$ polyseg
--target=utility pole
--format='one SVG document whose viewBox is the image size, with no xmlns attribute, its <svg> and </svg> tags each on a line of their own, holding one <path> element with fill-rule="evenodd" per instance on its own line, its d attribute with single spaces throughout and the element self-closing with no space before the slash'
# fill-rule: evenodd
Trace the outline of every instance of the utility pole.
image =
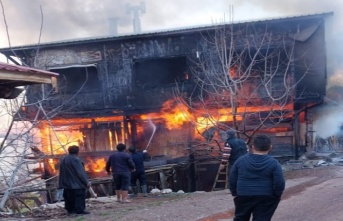
<svg viewBox="0 0 343 221">
<path fill-rule="evenodd" d="M 134 33 L 141 33 L 141 27 L 140 23 L 139 10 L 143 15 L 145 12 L 145 3 L 143 2 L 141 2 L 139 6 L 132 6 L 128 3 L 126 4 L 126 8 L 127 14 L 131 14 L 129 13 L 133 12 L 133 17 L 134 15 L 133 21 Z"/>
</svg>

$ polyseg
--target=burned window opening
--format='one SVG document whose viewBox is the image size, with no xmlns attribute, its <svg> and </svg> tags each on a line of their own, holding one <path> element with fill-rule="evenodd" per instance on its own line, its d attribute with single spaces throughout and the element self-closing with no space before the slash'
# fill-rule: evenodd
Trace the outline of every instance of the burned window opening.
<svg viewBox="0 0 343 221">
<path fill-rule="evenodd" d="M 148 88 L 153 88 L 157 86 L 172 84 L 183 81 L 188 80 L 187 64 L 187 60 L 185 56 L 180 57 L 164 58 L 147 59 L 137 60 L 134 63 L 134 70 L 133 81 L 136 86 L 141 87 Z"/>
<path fill-rule="evenodd" d="M 83 93 L 100 92 L 102 88 L 100 82 L 97 69 L 95 66 L 85 66 L 81 67 L 80 66 L 76 67 L 72 67 L 49 69 L 59 74 L 58 81 L 58 87 L 60 92 L 65 93 L 74 93 L 78 92 Z"/>
</svg>

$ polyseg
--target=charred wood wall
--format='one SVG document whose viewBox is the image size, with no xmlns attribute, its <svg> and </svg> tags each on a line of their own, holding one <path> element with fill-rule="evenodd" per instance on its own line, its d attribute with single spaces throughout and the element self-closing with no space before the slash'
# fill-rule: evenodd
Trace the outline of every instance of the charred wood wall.
<svg viewBox="0 0 343 221">
<path fill-rule="evenodd" d="M 192 56 L 192 53 L 196 47 L 196 41 L 194 41 L 194 36 L 170 36 L 162 38 L 155 38 L 128 40 L 100 43 L 84 44 L 64 47 L 42 50 L 36 62 L 40 68 L 49 69 L 63 74 L 59 78 L 60 90 L 57 94 L 53 94 L 54 100 L 45 104 L 52 109 L 62 105 L 66 114 L 76 111 L 85 113 L 90 112 L 98 114 L 101 112 L 106 114 L 106 109 L 116 109 L 124 111 L 148 109 L 158 108 L 167 100 L 174 96 L 172 91 L 175 86 L 175 80 L 185 85 L 189 83 L 186 78 L 188 73 L 187 58 Z M 90 90 L 83 83 L 83 79 L 70 78 L 71 74 L 81 69 L 84 69 L 84 75 L 89 75 L 95 68 L 98 79 L 97 85 L 91 87 L 95 90 Z M 148 60 L 155 60 L 155 67 L 150 68 L 150 72 L 145 72 L 139 69 L 139 65 Z M 34 87 L 30 89 L 29 98 L 29 103 L 38 98 L 36 96 L 41 91 L 41 87 Z M 166 63 L 170 65 L 165 68 L 181 66 L 183 67 L 175 70 L 176 74 L 171 72 L 161 73 L 157 73 L 165 70 L 157 63 Z M 169 74 L 174 74 L 176 79 L 171 79 L 163 82 L 166 73 Z M 79 81 L 77 84 L 73 83 L 75 90 L 64 90 L 73 86 L 66 85 L 71 84 L 70 80 L 74 81 Z M 145 84 L 139 84 L 138 79 L 146 79 Z M 33 57 L 28 56 L 27 59 L 31 65 Z M 156 82 L 155 78 L 162 78 L 161 83 Z M 64 79 L 69 77 L 69 83 Z M 138 74 L 147 76 L 134 76 Z"/>
<path fill-rule="evenodd" d="M 301 78 L 301 80 L 297 86 L 295 93 L 295 109 L 299 109 L 305 106 L 309 103 L 320 103 L 323 99 L 326 93 L 326 83 L 327 79 L 326 66 L 326 54 L 325 31 L 325 27 L 323 22 L 318 22 L 310 25 L 306 28 L 297 35 L 291 37 L 295 39 L 295 46 L 296 48 L 294 57 L 303 59 L 295 59 L 294 66 L 294 72 L 300 74 L 295 74 L 294 76 L 297 81 Z M 304 74 L 301 73 L 308 73 Z"/>
<path fill-rule="evenodd" d="M 104 38 L 97 40 L 76 41 L 64 43 L 48 44 L 40 47 L 37 57 L 36 48 L 28 48 L 15 50 L 16 54 L 20 56 L 24 62 L 32 66 L 67 73 L 61 75 L 59 81 L 63 82 L 62 77 L 70 77 L 70 73 L 74 73 L 82 69 L 87 78 L 83 76 L 79 81 L 87 79 L 94 83 L 90 86 L 79 83 L 66 87 L 69 88 L 74 86 L 77 93 L 68 93 L 61 84 L 61 90 L 50 99 L 45 102 L 46 106 L 53 110 L 58 107 L 60 116 L 71 116 L 77 111 L 79 115 L 112 115 L 114 109 L 127 112 L 142 112 L 160 107 L 162 103 L 172 97 L 175 86 L 175 81 L 182 85 L 186 94 L 194 89 L 191 73 L 195 66 L 197 51 L 212 49 L 204 39 L 213 37 L 218 27 L 194 29 L 181 31 L 112 38 Z M 244 46 L 247 41 L 254 43 L 263 40 L 262 36 L 269 36 L 267 47 L 275 47 L 281 43 L 295 42 L 295 53 L 293 57 L 296 61 L 292 69 L 295 79 L 301 79 L 306 71 L 311 73 L 303 79 L 296 90 L 297 98 L 304 103 L 317 102 L 325 92 L 325 85 L 318 83 L 325 79 L 324 23 L 322 17 L 316 17 L 312 19 L 282 19 L 268 23 L 268 21 L 236 25 L 234 39 L 238 49 L 240 44 Z M 31 87 L 27 102 L 34 102 L 41 93 L 41 86 Z M 161 78 L 162 75 L 172 75 L 173 80 Z M 169 71 L 174 66 L 183 66 L 175 71 Z M 305 69 L 310 62 L 312 64 L 310 71 Z M 155 61 L 155 69 L 150 66 Z M 13 50 L 2 53 L 11 54 Z M 160 80 L 161 84 L 156 83 L 156 79 Z M 160 68 L 158 64 L 162 65 L 166 69 Z M 79 85 L 84 86 L 82 90 Z M 77 80 L 76 76 L 73 80 Z"/>
</svg>

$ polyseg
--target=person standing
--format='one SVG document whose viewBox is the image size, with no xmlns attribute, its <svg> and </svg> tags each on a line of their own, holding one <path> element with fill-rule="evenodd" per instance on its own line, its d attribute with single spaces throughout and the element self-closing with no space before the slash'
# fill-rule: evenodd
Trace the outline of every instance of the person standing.
<svg viewBox="0 0 343 221">
<path fill-rule="evenodd" d="M 126 203 L 132 202 L 128 199 L 128 191 L 130 183 L 131 173 L 133 171 L 135 171 L 135 165 L 132 159 L 131 155 L 123 151 L 126 149 L 126 145 L 121 143 L 119 143 L 116 148 L 117 150 L 115 153 L 110 156 L 106 164 L 106 168 L 105 169 L 109 175 L 112 170 L 113 180 L 114 180 L 117 198 L 117 202 L 121 202 Z"/>
<path fill-rule="evenodd" d="M 235 210 L 235 214 L 234 221 L 249 221 L 252 214 L 253 220 L 260 221 L 270 221 L 279 203 L 285 187 L 285 181 L 282 169 L 280 163 L 275 159 L 268 155 L 268 153 L 272 147 L 270 138 L 264 135 L 255 136 L 252 147 L 251 152 L 239 158 L 232 167 L 229 179 L 229 188 L 231 193 L 234 198 Z"/>
<path fill-rule="evenodd" d="M 231 148 L 230 153 L 230 155 L 228 159 L 230 168 L 233 165 L 238 158 L 244 155 L 248 152 L 247 150 L 247 146 L 244 140 L 241 139 L 236 137 L 236 131 L 234 130 L 230 130 L 227 132 L 228 138 L 225 143 L 225 147 L 223 148 Z"/>
<path fill-rule="evenodd" d="M 59 175 L 59 189 L 63 189 L 63 196 L 65 203 L 65 208 L 70 215 L 74 213 L 79 214 L 89 214 L 89 212 L 85 211 L 86 203 L 85 205 L 86 193 L 86 189 L 90 187 L 91 183 L 88 178 L 83 164 L 78 156 L 79 152 L 79 147 L 74 145 L 68 148 L 68 154 L 62 158 L 60 162 Z"/>
<path fill-rule="evenodd" d="M 135 171 L 131 173 L 131 187 L 133 192 L 132 196 L 137 196 L 139 187 L 137 186 L 137 182 L 138 180 L 144 197 L 147 197 L 147 190 L 146 177 L 144 165 L 144 160 L 145 162 L 148 156 L 148 155 L 146 150 L 141 151 L 137 151 L 135 146 L 131 146 L 130 148 L 129 146 L 129 151 L 135 164 L 136 169 Z"/>
<path fill-rule="evenodd" d="M 247 147 L 245 141 L 241 139 L 236 137 L 236 131 L 234 130 L 228 130 L 227 133 L 228 137 L 224 144 L 224 147 L 222 155 L 222 160 L 220 166 L 220 170 L 227 169 L 227 177 L 228 179 L 230 175 L 230 171 L 232 166 L 238 158 L 244 155 L 248 152 Z"/>
</svg>

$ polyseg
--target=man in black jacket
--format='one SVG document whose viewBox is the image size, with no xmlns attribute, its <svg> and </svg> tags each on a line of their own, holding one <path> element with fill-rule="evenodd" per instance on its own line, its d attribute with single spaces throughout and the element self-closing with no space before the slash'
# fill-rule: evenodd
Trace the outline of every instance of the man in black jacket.
<svg viewBox="0 0 343 221">
<path fill-rule="evenodd" d="M 60 162 L 59 175 L 59 188 L 63 189 L 63 196 L 65 203 L 65 208 L 68 212 L 69 215 L 74 213 L 79 214 L 89 214 L 89 212 L 85 211 L 86 188 L 91 186 L 91 184 L 89 180 L 85 171 L 84 166 L 78 156 L 79 150 L 79 146 L 71 146 L 67 149 L 69 154 L 63 157 Z"/>
<path fill-rule="evenodd" d="M 109 158 L 106 164 L 106 170 L 109 174 L 112 169 L 112 172 L 113 178 L 115 185 L 117 198 L 117 202 L 121 202 L 126 203 L 132 202 L 128 199 L 128 191 L 130 183 L 131 173 L 131 172 L 135 171 L 135 165 L 132 159 L 131 155 L 123 151 L 126 149 L 126 145 L 121 143 L 120 142 L 117 146 L 117 151 L 112 154 Z"/>
<path fill-rule="evenodd" d="M 234 221 L 249 221 L 252 213 L 253 216 L 253 220 L 257 220 L 270 221 L 280 201 L 281 196 L 285 188 L 285 181 L 282 169 L 280 163 L 275 159 L 268 155 L 268 153 L 272 147 L 270 138 L 264 135 L 259 135 L 254 140 L 252 148 L 252 152 L 241 157 L 235 162 L 231 169 L 229 180 L 229 188 L 234 198 L 235 210 L 235 216 Z"/>
</svg>

